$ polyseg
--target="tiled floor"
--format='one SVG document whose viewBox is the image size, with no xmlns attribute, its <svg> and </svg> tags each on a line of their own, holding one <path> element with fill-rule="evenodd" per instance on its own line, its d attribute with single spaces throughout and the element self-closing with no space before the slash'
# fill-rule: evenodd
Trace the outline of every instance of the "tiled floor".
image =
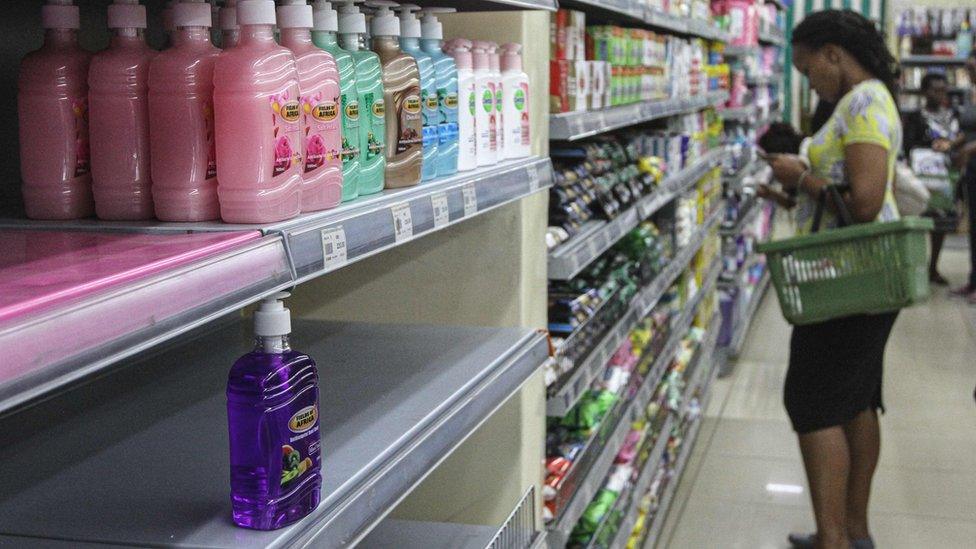
<svg viewBox="0 0 976 549">
<path fill-rule="evenodd" d="M 882 453 L 871 502 L 871 523 L 877 546 L 882 549 L 976 548 L 976 402 L 972 399 L 976 378 L 976 309 L 948 298 L 944 290 L 938 290 L 928 304 L 901 312 L 888 346 L 884 395 L 888 411 L 882 420 Z M 682 482 L 659 547 L 675 548 L 786 548 L 786 533 L 813 531 L 813 519 L 797 444 L 780 401 L 786 365 L 789 328 L 780 315 L 774 294 L 770 292 L 759 310 L 742 355 L 730 377 L 718 381 L 701 434 Z M 966 257 L 961 249 L 947 249 L 942 260 L 944 275 L 960 283 L 965 277 Z"/>
</svg>

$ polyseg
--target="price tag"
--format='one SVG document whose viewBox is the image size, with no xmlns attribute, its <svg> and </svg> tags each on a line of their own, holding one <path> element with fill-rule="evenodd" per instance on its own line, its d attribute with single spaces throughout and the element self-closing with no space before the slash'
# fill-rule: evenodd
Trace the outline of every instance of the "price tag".
<svg viewBox="0 0 976 549">
<path fill-rule="evenodd" d="M 431 195 L 431 201 L 435 228 L 440 228 L 447 225 L 450 221 L 449 216 L 449 209 L 447 195 L 443 192 L 439 192 Z"/>
<path fill-rule="evenodd" d="M 477 193 L 475 184 L 473 182 L 465 184 L 462 188 L 462 193 L 465 217 L 473 216 L 477 213 L 478 209 Z"/>
<path fill-rule="evenodd" d="M 339 268 L 347 263 L 347 248 L 345 232 L 343 228 L 341 226 L 323 229 L 321 232 L 321 237 L 325 270 L 333 270 Z"/>
<path fill-rule="evenodd" d="M 395 242 L 399 243 L 413 237 L 412 218 L 409 203 L 405 202 L 391 206 L 395 235 Z"/>
</svg>

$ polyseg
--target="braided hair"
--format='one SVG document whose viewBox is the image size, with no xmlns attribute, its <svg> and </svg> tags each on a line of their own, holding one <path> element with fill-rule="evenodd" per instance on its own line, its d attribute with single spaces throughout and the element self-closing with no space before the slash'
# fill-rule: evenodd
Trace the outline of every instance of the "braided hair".
<svg viewBox="0 0 976 549">
<path fill-rule="evenodd" d="M 898 64 L 886 46 L 884 34 L 875 24 L 863 16 L 851 10 L 835 10 L 831 9 L 808 14 L 792 31 L 792 44 L 801 45 L 816 50 L 830 43 L 842 48 L 857 60 L 863 68 L 883 83 L 894 96 L 896 88 L 898 71 Z"/>
</svg>

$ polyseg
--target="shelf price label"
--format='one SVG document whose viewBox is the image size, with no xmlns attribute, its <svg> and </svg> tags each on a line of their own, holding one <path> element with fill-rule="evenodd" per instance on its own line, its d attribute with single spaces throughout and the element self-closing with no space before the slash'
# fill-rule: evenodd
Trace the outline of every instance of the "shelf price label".
<svg viewBox="0 0 976 549">
<path fill-rule="evenodd" d="M 448 200 L 445 192 L 438 192 L 431 195 L 431 204 L 433 212 L 434 224 L 434 228 L 440 228 L 446 226 L 450 221 Z"/>
<path fill-rule="evenodd" d="M 321 231 L 321 238 L 323 253 L 324 270 L 332 270 L 341 267 L 347 263 L 347 252 L 346 235 L 342 226 L 326 228 Z"/>
<path fill-rule="evenodd" d="M 475 184 L 472 182 L 468 182 L 462 188 L 462 194 L 464 209 L 464 213 L 465 217 L 473 216 L 477 213 L 478 209 L 477 193 Z"/>
<path fill-rule="evenodd" d="M 412 238 L 413 234 L 412 220 L 409 202 L 404 202 L 391 206 L 390 210 L 392 215 L 395 240 L 396 244 Z"/>
</svg>

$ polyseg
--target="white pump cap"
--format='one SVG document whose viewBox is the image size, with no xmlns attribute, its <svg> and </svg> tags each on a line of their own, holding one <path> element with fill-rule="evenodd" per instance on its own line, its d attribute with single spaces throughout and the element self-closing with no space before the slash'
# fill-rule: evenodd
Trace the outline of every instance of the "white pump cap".
<svg viewBox="0 0 976 549">
<path fill-rule="evenodd" d="M 218 17 L 220 28 L 226 31 L 240 29 L 237 20 L 237 0 L 225 0 L 224 6 L 220 9 Z"/>
<path fill-rule="evenodd" d="M 371 36 L 400 36 L 400 22 L 392 10 L 398 6 L 397 3 L 387 0 L 369 0 L 366 5 L 376 10 L 372 18 L 370 28 L 371 32 Z"/>
<path fill-rule="evenodd" d="M 401 36 L 408 38 L 421 38 L 421 26 L 420 21 L 414 13 L 420 11 L 420 7 L 413 4 L 400 4 L 397 10 L 399 13 Z"/>
<path fill-rule="evenodd" d="M 307 5 L 304 0 L 283 0 L 277 10 L 277 21 L 278 27 L 282 29 L 289 28 L 313 28 L 313 11 L 312 6 Z"/>
<path fill-rule="evenodd" d="M 364 0 L 343 0 L 343 3 L 339 6 L 338 13 L 338 25 L 340 34 L 366 34 L 366 27 L 365 16 L 355 4 Z"/>
<path fill-rule="evenodd" d="M 189 3 L 185 2 L 175 5 L 172 13 L 173 23 L 176 28 L 191 27 L 211 27 L 212 23 L 211 5 L 200 2 Z"/>
<path fill-rule="evenodd" d="M 42 6 L 41 11 L 42 27 L 46 29 L 80 29 L 80 21 L 79 8 L 73 5 L 73 0 L 48 0 L 46 5 Z"/>
<path fill-rule="evenodd" d="M 317 31 L 333 32 L 337 32 L 338 28 L 338 15 L 328 0 L 316 0 L 313 5 L 313 29 Z"/>
<path fill-rule="evenodd" d="M 426 8 L 421 11 L 422 19 L 422 37 L 425 39 L 434 39 L 439 40 L 443 39 L 443 30 L 442 25 L 435 15 L 439 13 L 453 13 L 457 11 L 455 8 L 439 7 Z"/>
<path fill-rule="evenodd" d="M 275 5 L 273 0 L 241 0 L 237 6 L 237 21 L 239 25 L 275 25 L 276 19 Z"/>
<path fill-rule="evenodd" d="M 254 331 L 256 336 L 265 337 L 283 336 L 291 333 L 291 323 L 290 310 L 285 307 L 283 301 L 291 295 L 287 292 L 279 292 L 263 299 L 258 308 L 254 313 Z"/>
<path fill-rule="evenodd" d="M 114 29 L 129 28 L 142 29 L 146 29 L 146 11 L 145 7 L 138 4 L 138 0 L 114 0 L 114 3 L 108 6 L 107 11 L 107 26 Z"/>
</svg>

